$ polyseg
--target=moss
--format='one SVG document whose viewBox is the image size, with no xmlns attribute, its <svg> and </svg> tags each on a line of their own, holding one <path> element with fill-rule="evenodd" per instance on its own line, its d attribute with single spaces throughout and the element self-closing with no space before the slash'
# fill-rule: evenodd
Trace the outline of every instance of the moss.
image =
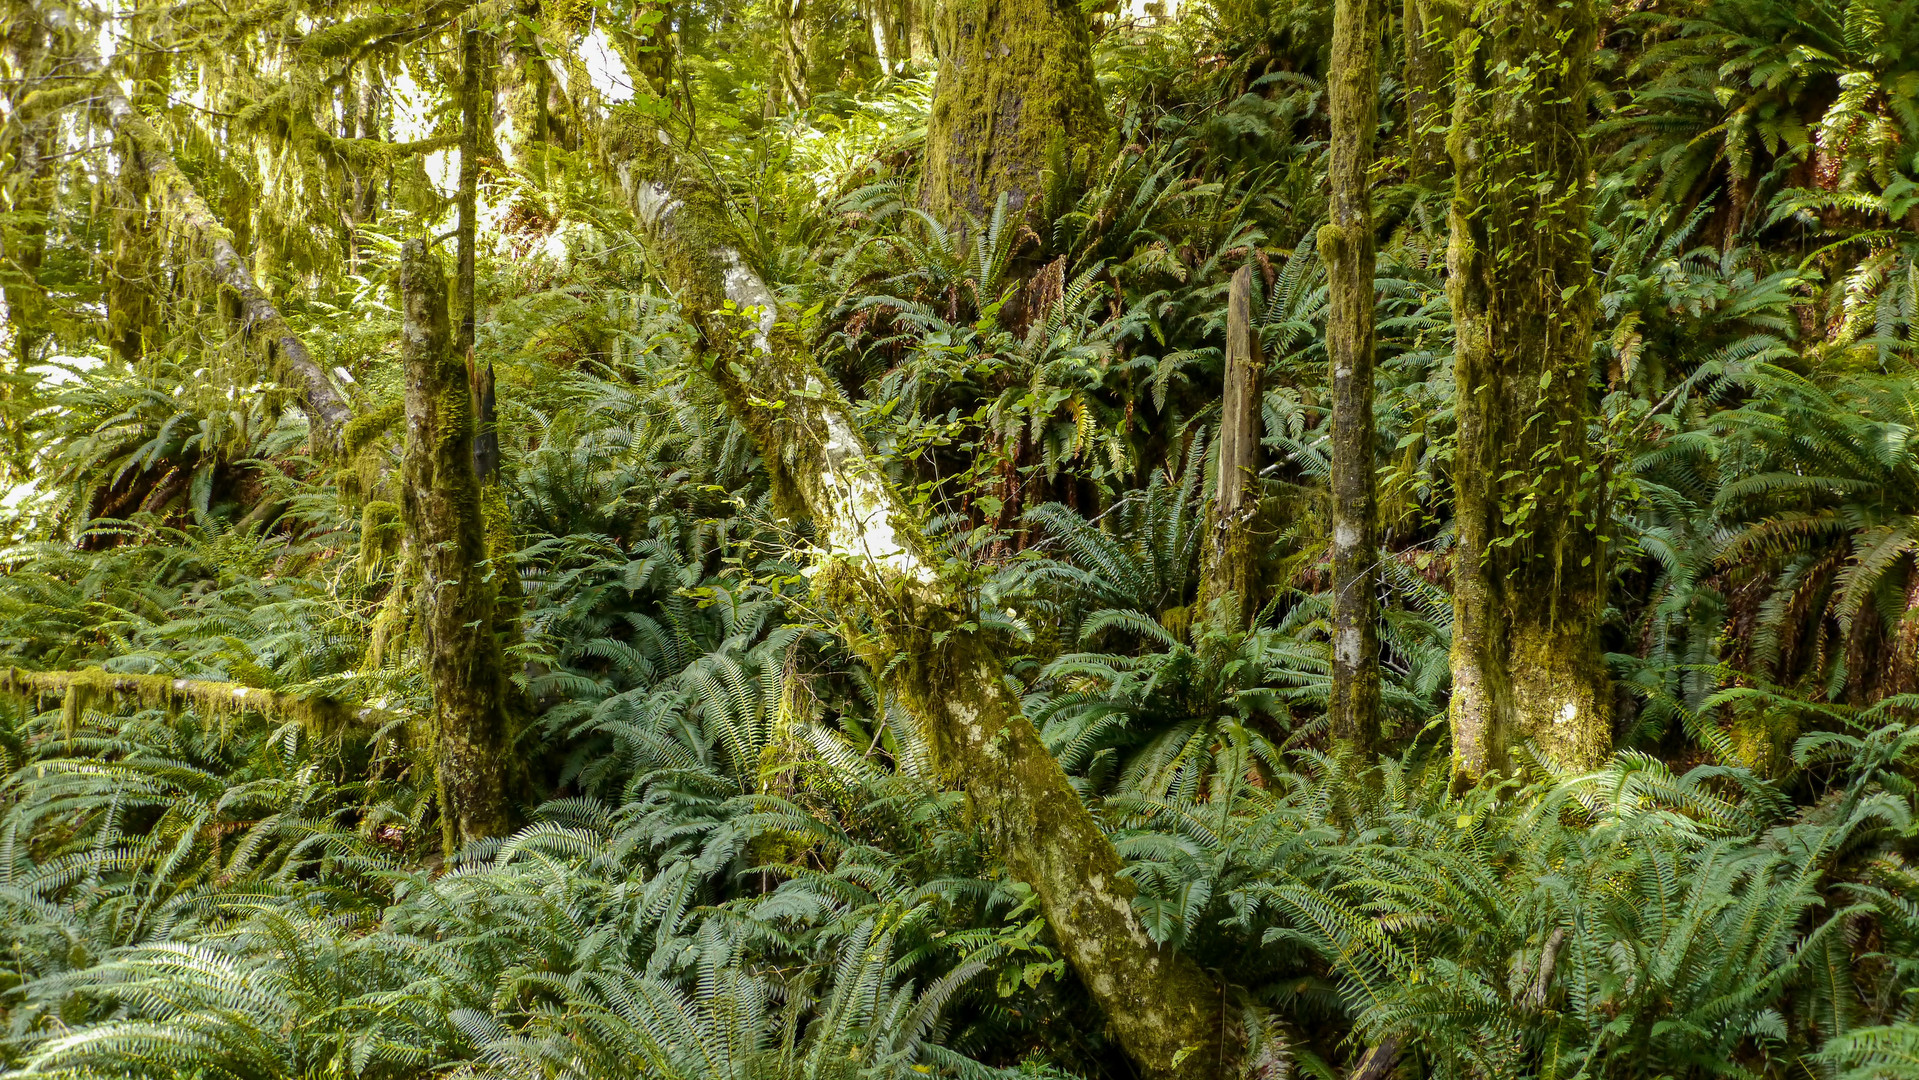
<svg viewBox="0 0 1919 1080">
<path fill-rule="evenodd" d="M 358 566 L 363 580 L 372 581 L 397 550 L 404 535 L 405 528 L 399 506 L 390 502 L 376 500 L 365 503 L 362 513 L 360 548 Z"/>
<path fill-rule="evenodd" d="M 1013 209 L 1038 210 L 1046 172 L 1088 171 L 1109 126 L 1093 75 L 1088 21 L 1079 5 L 1048 0 L 957 0 L 941 7 L 942 36 L 946 43 L 928 128 L 926 165 L 921 186 L 921 204 L 943 222 L 957 225 L 967 214 L 984 220 L 1004 193 Z"/>
<path fill-rule="evenodd" d="M 376 440 L 402 420 L 405 415 L 405 404 L 403 400 L 395 400 L 374 411 L 356 417 L 345 425 L 342 432 L 342 442 L 347 456 L 353 457 L 370 448 Z"/>
</svg>

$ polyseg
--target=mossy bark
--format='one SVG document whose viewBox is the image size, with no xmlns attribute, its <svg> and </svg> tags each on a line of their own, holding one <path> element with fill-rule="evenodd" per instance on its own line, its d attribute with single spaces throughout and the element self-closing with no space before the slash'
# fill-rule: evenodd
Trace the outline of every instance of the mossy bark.
<svg viewBox="0 0 1919 1080">
<path fill-rule="evenodd" d="M 1332 387 L 1332 525 L 1331 556 L 1333 567 L 1331 729 L 1338 744 L 1367 750 L 1378 740 L 1380 688 L 1377 629 L 1377 509 L 1374 406 L 1374 294 L 1375 242 L 1369 180 L 1376 134 L 1381 0 L 1336 0 L 1328 87 L 1331 124 L 1330 167 L 1331 221 L 1318 234 L 1318 248 L 1328 270 L 1330 296 L 1327 341 Z"/>
<path fill-rule="evenodd" d="M 1198 599 L 1200 615 L 1225 630 L 1244 631 L 1257 604 L 1258 551 L 1253 534 L 1258 502 L 1261 423 L 1261 377 L 1263 365 L 1259 340 L 1252 324 L 1251 301 L 1252 265 L 1248 263 L 1235 272 L 1229 291 L 1226 347 L 1214 497 Z"/>
<path fill-rule="evenodd" d="M 1448 289 L 1456 325 L 1457 438 L 1451 717 L 1456 769 L 1467 779 L 1507 769 L 1513 748 L 1527 740 L 1563 768 L 1588 769 L 1605 760 L 1611 742 L 1611 696 L 1596 631 L 1605 596 L 1604 470 L 1587 436 L 1594 402 L 1589 370 L 1597 292 L 1587 231 L 1590 191 L 1586 129 L 1586 84 L 1597 31 L 1591 0 L 1499 0 L 1481 6 L 1454 43 L 1457 91 L 1448 143 L 1457 182 L 1449 219 Z"/>
<path fill-rule="evenodd" d="M 450 325 L 445 274 L 421 240 L 403 246 L 400 287 L 404 319 L 402 338 L 407 429 L 403 461 L 402 511 L 419 564 L 417 625 L 433 701 L 434 760 L 442 796 L 442 826 L 450 844 L 503 834 L 512 824 L 507 756 L 511 743 L 504 658 L 495 630 L 497 592 L 488 561 L 480 487 L 472 469 L 473 415 L 466 366 L 456 353 Z"/>
<path fill-rule="evenodd" d="M 947 225 L 962 225 L 967 216 L 984 219 L 993 211 L 1000 195 L 1007 194 L 1010 208 L 1016 211 L 1036 200 L 1047 172 L 1088 168 L 1105 134 L 1108 120 L 1092 73 L 1090 25 L 1080 6 L 1070 0 L 952 0 L 942 5 L 940 32 L 941 62 L 928 129 L 920 199 L 922 207 Z"/>
<path fill-rule="evenodd" d="M 743 261 L 719 196 L 676 162 L 650 124 L 617 116 L 602 147 L 653 241 L 667 278 L 702 336 L 715 379 L 730 409 L 756 437 L 783 512 L 812 519 L 819 548 L 815 587 L 869 614 L 874 632 L 858 644 L 875 671 L 884 671 L 910 712 L 924 725 L 941 774 L 966 791 L 971 809 L 1011 873 L 1032 887 L 1063 951 L 1101 1006 L 1122 1046 L 1148 1077 L 1209 1076 L 1234 1067 L 1236 1041 L 1223 1023 L 1222 992 L 1193 961 L 1152 943 L 1131 908 L 1134 891 L 1114 847 L 1023 714 L 1005 673 L 1000 643 L 978 628 L 977 596 L 950 576 L 860 436 L 852 410 L 792 324 L 781 321 L 773 292 Z"/>
<path fill-rule="evenodd" d="M 475 286 L 477 231 L 477 189 L 481 143 L 481 120 L 485 81 L 482 59 L 485 37 L 477 25 L 470 21 L 461 34 L 461 122 L 459 142 L 460 168 L 457 198 L 457 285 L 458 335 L 455 347 L 457 354 L 471 365 L 476 325 Z M 486 113 L 491 114 L 490 101 Z"/>
<path fill-rule="evenodd" d="M 1415 183 L 1428 187 L 1439 187 L 1451 170 L 1446 145 L 1451 76 L 1447 55 L 1459 20 L 1457 0 L 1403 0 L 1402 17 L 1403 60 L 1402 77 L 1406 129 L 1405 144 L 1408 177 Z"/>
<path fill-rule="evenodd" d="M 39 343 L 46 336 L 49 305 L 39 274 L 44 258 L 48 215 L 53 203 L 55 180 L 50 164 L 56 151 L 57 124 L 52 116 L 23 114 L 20 108 L 24 96 L 49 76 L 49 62 L 56 53 L 54 31 L 30 9 L 21 9 L 0 31 L 11 76 L 3 90 L 7 112 L 17 119 L 0 130 L 0 154 L 12 161 L 11 176 L 0 188 L 0 210 L 6 211 L 6 226 L 0 229 L 0 298 L 4 298 L 16 369 L 21 374 L 37 357 Z M 4 392 L 11 398 L 26 387 L 9 382 Z"/>
</svg>

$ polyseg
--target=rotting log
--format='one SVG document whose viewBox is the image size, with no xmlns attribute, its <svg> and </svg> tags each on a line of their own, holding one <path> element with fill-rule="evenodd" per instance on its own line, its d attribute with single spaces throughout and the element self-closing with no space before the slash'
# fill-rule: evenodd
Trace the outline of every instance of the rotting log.
<svg viewBox="0 0 1919 1080">
<path fill-rule="evenodd" d="M 1200 617 L 1227 631 L 1243 631 L 1256 609 L 1259 553 L 1253 533 L 1258 503 L 1259 452 L 1262 421 L 1261 392 L 1262 354 L 1251 311 L 1252 265 L 1250 261 L 1237 270 L 1230 285 L 1221 419 L 1216 449 L 1217 471 L 1199 594 Z"/>
<path fill-rule="evenodd" d="M 783 514 L 812 520 L 818 552 L 812 579 L 820 593 L 870 617 L 872 628 L 856 641 L 871 669 L 883 673 L 922 726 L 943 781 L 965 791 L 972 815 L 1012 875 L 1032 887 L 1067 959 L 1102 1010 L 1119 1043 L 1148 1077 L 1223 1077 L 1236 1071 L 1240 1040 L 1222 989 L 1189 958 L 1151 941 L 1132 907 L 1135 889 L 1113 844 L 1023 713 L 1003 664 L 1001 643 L 979 626 L 976 594 L 941 559 L 867 447 L 849 404 L 809 351 L 796 326 L 781 319 L 775 294 L 748 264 L 719 194 L 686 169 L 650 121 L 624 110 L 610 120 L 601 149 L 648 234 L 684 312 L 700 332 L 714 379 L 731 411 L 757 440 Z"/>
</svg>

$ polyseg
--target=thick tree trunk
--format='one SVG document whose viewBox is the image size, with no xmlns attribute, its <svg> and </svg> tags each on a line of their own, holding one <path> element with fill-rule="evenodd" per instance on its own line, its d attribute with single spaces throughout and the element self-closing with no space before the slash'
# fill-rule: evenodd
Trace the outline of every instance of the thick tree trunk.
<svg viewBox="0 0 1919 1080">
<path fill-rule="evenodd" d="M 1592 404 L 1589 370 L 1596 296 L 1587 226 L 1589 207 L 1586 83 L 1597 31 L 1591 0 L 1496 0 L 1456 42 L 1458 81 L 1451 137 L 1456 190 L 1450 212 L 1449 293 L 1456 326 L 1457 439 L 1451 716 L 1456 769 L 1466 779 L 1509 768 L 1512 748 L 1528 739 L 1560 766 L 1584 769 L 1600 764 L 1611 749 L 1611 695 L 1596 632 L 1605 592 L 1604 470 L 1587 437 Z"/>
<path fill-rule="evenodd" d="M 404 317 L 402 351 L 406 382 L 402 513 L 419 559 L 418 612 L 426 668 L 434 699 L 432 732 L 444 831 L 449 844 L 504 834 L 510 825 L 507 754 L 510 746 L 504 657 L 496 633 L 496 592 L 487 555 L 480 489 L 472 468 L 473 418 L 469 381 L 450 329 L 445 276 L 436 258 L 417 239 L 403 246 L 400 285 Z"/>
<path fill-rule="evenodd" d="M 920 196 L 922 207 L 946 225 L 961 225 L 967 215 L 984 220 L 994 209 L 1000 194 L 1007 194 L 1011 210 L 1020 210 L 1042 192 L 1044 173 L 1065 167 L 1086 168 L 1106 130 L 1107 120 L 1093 75 L 1089 23 L 1080 6 L 1070 0 L 952 0 L 942 6 L 941 47 L 942 57 L 927 134 L 926 159 Z"/>
<path fill-rule="evenodd" d="M 1332 390 L 1332 559 L 1333 567 L 1331 728 L 1336 741 L 1348 747 L 1368 749 L 1378 737 L 1380 688 L 1377 630 L 1377 568 L 1374 394 L 1374 291 L 1375 245 L 1369 182 L 1376 133 L 1381 0 L 1336 0 L 1329 83 L 1331 222 L 1320 230 L 1317 246 L 1328 268 L 1330 293 L 1328 340 Z"/>
<path fill-rule="evenodd" d="M 1258 551 L 1252 532 L 1258 504 L 1258 474 L 1262 414 L 1260 379 L 1263 365 L 1258 337 L 1252 324 L 1251 301 L 1252 266 L 1249 261 L 1234 274 L 1229 293 L 1224 382 L 1217 452 L 1215 495 L 1199 594 L 1199 615 L 1223 630 L 1243 631 L 1256 607 Z"/>
<path fill-rule="evenodd" d="M 604 140 L 610 163 L 651 235 L 683 309 L 699 328 L 728 407 L 756 437 L 784 512 L 812 519 L 820 549 L 815 584 L 823 593 L 861 609 L 874 621 L 866 656 L 875 671 L 885 671 L 910 712 L 924 725 L 939 768 L 948 782 L 963 787 L 978 822 L 1014 876 L 1032 886 L 1064 953 L 1103 1010 L 1120 1043 L 1149 1077 L 1223 1075 L 1235 1058 L 1221 992 L 1193 961 L 1152 943 L 1130 907 L 1134 891 L 1116 851 L 1023 714 L 1003 668 L 1001 644 L 977 629 L 976 596 L 942 571 L 939 559 L 861 439 L 853 412 L 790 323 L 778 320 L 773 292 L 745 263 L 718 194 L 677 169 L 652 128 L 627 120 Z M 722 311 L 729 300 L 742 315 Z"/>
</svg>

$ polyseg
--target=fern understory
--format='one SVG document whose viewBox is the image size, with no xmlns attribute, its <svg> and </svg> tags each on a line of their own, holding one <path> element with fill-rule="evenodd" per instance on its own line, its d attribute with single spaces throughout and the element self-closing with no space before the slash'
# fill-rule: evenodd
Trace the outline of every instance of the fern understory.
<svg viewBox="0 0 1919 1080">
<path fill-rule="evenodd" d="M 1615 759 L 1579 775 L 1522 752 L 1516 778 L 1456 785 L 1447 746 L 1454 415 L 1445 192 L 1408 182 L 1396 35 L 1383 91 L 1376 293 L 1385 753 L 1338 755 L 1329 738 L 1327 274 L 1313 241 L 1326 212 L 1325 5 L 1314 0 L 1218 0 L 1156 24 L 1106 18 L 1097 61 L 1115 131 L 1102 160 L 1045 191 L 1039 217 L 999 211 L 955 230 L 919 210 L 913 194 L 932 90 L 926 69 L 875 70 L 859 6 L 818 5 L 810 105 L 776 111 L 778 5 L 738 2 L 683 16 L 677 54 L 644 35 L 646 5 L 588 4 L 540 18 L 671 72 L 650 101 L 727 191 L 742 235 L 954 571 L 975 584 L 1028 716 L 1128 863 L 1140 925 L 1222 983 L 1221 1020 L 1247 1035 L 1261 1075 L 1336 1078 L 1388 1043 L 1401 1078 L 1919 1079 L 1919 14 L 1900 0 L 1621 3 L 1607 21 L 1594 100 L 1597 445 L 1612 477 L 1607 658 L 1618 692 Z M 175 91 L 141 99 L 214 203 L 247 218 L 259 274 L 358 414 L 339 458 L 313 452 L 308 416 L 228 321 L 190 242 L 151 222 L 145 256 L 115 248 L 135 201 L 104 177 L 107 140 L 74 151 L 47 199 L 11 188 L 0 232 L 51 236 L 38 271 L 48 328 L 6 372 L 0 653 L 9 667 L 214 680 L 371 707 L 374 722 L 91 694 L 0 700 L 0 1062 L 11 1076 L 218 1079 L 1132 1077 L 1027 886 L 1009 876 L 888 679 L 859 658 L 870 615 L 811 585 L 811 533 L 774 500 L 760 448 L 728 414 L 659 261 L 565 115 L 539 151 L 484 156 L 475 356 L 497 372 L 502 547 L 488 565 L 515 609 L 504 642 L 515 699 L 516 833 L 448 850 L 419 722 L 433 702 L 404 613 L 417 572 L 395 509 L 403 440 L 398 244 L 451 227 L 451 204 L 421 159 L 359 159 L 316 123 L 340 121 L 333 86 L 451 102 L 450 60 L 385 52 L 355 69 L 282 6 L 136 5 L 118 30 L 127 55 L 170 53 Z M 1265 368 L 1258 523 L 1264 605 L 1250 630 L 1221 630 L 1198 609 L 1231 275 L 1250 264 Z M 136 351 L 115 346 L 129 264 L 160 280 Z M 338 207 L 371 191 L 381 209 L 342 223 Z M 9 106 L 6 152 L 18 161 L 27 123 Z"/>
</svg>

